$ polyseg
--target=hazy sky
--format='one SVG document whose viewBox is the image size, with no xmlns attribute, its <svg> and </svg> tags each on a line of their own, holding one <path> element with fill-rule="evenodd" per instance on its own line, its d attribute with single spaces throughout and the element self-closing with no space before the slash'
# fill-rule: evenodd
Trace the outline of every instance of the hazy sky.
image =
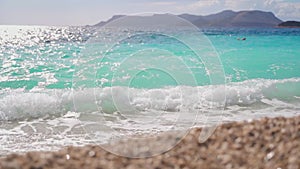
<svg viewBox="0 0 300 169">
<path fill-rule="evenodd" d="M 231 9 L 236 11 L 241 10 L 251 10 L 255 9 L 260 10 L 270 11 L 283 20 L 300 20 L 300 0 L 0 0 L 0 24 L 3 25 L 66 25 L 90 25 L 95 24 L 102 20 L 106 20 L 116 14 L 131 14 L 148 12 L 163 13 L 170 13 L 177 14 L 184 13 L 199 14 L 199 15 L 215 13 L 227 9 Z"/>
</svg>

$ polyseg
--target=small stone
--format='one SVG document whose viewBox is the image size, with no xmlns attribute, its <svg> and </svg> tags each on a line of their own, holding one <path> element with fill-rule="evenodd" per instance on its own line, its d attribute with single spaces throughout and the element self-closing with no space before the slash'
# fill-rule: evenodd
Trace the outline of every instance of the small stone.
<svg viewBox="0 0 300 169">
<path fill-rule="evenodd" d="M 66 159 L 69 160 L 70 159 L 70 155 L 68 154 L 66 154 Z"/>
<path fill-rule="evenodd" d="M 272 159 L 275 153 L 273 152 L 271 152 L 267 154 L 266 159 L 268 161 Z"/>
<path fill-rule="evenodd" d="M 93 157 L 97 154 L 93 151 L 89 151 L 89 156 L 91 157 Z"/>
</svg>

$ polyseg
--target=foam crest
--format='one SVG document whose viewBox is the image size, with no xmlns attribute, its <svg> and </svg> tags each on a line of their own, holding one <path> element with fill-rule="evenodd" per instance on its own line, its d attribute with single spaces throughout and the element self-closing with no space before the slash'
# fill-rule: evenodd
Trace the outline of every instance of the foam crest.
<svg viewBox="0 0 300 169">
<path fill-rule="evenodd" d="M 293 79 L 274 80 L 260 79 L 256 79 L 235 83 L 226 84 L 226 90 L 221 86 L 200 86 L 196 87 L 182 86 L 169 87 L 157 89 L 141 89 L 122 87 L 93 88 L 81 90 L 59 89 L 53 89 L 35 90 L 27 91 L 18 89 L 4 90 L 1 91 L 0 106 L 0 121 L 13 120 L 22 120 L 26 119 L 52 117 L 65 115 L 69 112 L 79 112 L 88 113 L 96 112 L 113 113 L 118 111 L 129 112 L 147 112 L 156 111 L 179 112 L 184 111 L 184 112 L 197 110 L 208 111 L 212 104 L 219 105 L 221 110 L 225 106 L 251 106 L 259 103 L 274 106 L 294 106 L 299 103 L 300 93 L 300 78 L 291 78 Z M 226 105 L 223 97 L 226 92 Z"/>
</svg>

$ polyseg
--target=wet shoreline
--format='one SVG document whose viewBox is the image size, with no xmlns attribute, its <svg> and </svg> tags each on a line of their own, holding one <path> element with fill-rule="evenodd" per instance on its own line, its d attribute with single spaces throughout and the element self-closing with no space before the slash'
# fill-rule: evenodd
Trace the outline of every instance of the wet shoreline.
<svg viewBox="0 0 300 169">
<path fill-rule="evenodd" d="M 201 143 L 197 140 L 202 129 L 198 128 L 192 129 L 187 136 L 182 139 L 179 144 L 169 151 L 153 157 L 145 158 L 132 158 L 122 157 L 108 152 L 99 146 L 95 145 L 91 145 L 83 147 L 67 147 L 58 151 L 50 152 L 30 152 L 20 155 L 14 154 L 6 156 L 0 160 L 0 168 L 90 168 L 205 168 L 283 168 L 296 169 L 300 168 L 300 116 L 288 118 L 281 117 L 271 118 L 264 118 L 247 122 L 235 122 L 224 124 L 218 127 L 211 137 L 205 143 Z M 174 139 L 174 134 L 165 132 L 162 136 L 163 139 Z M 117 144 L 125 149 L 131 145 L 125 142 L 121 142 Z M 144 145 L 137 145 L 141 147 Z"/>
</svg>

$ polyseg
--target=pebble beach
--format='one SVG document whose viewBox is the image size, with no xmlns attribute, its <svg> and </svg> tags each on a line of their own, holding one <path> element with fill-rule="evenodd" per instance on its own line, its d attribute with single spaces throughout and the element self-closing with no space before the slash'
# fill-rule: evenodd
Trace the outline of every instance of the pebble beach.
<svg viewBox="0 0 300 169">
<path fill-rule="evenodd" d="M 280 169 L 300 169 L 300 116 L 288 118 L 281 117 L 271 118 L 264 118 L 252 121 L 227 123 L 219 126 L 213 134 L 206 142 L 201 143 L 197 140 L 202 128 L 197 128 L 191 129 L 188 135 L 182 139 L 179 144 L 169 151 L 153 157 L 145 158 L 129 158 L 118 156 L 104 150 L 98 145 L 91 145 L 83 147 L 67 147 L 55 152 L 29 152 L 25 154 L 13 154 L 0 158 L 0 169 L 30 169 L 67 168 L 78 169 L 85 168 L 90 169 L 95 168 L 99 169 L 103 168 L 125 168 L 129 169 L 142 168 L 151 168 L 155 169 L 162 168 L 182 168 L 186 169 L 191 168 L 199 168 L 203 169 L 214 168 L 224 168 L 228 169 L 233 168 L 247 169 L 264 168 L 269 169 L 273 168 Z M 166 139 L 171 139 L 173 134 L 165 133 L 161 135 Z M 125 147 L 129 145 L 124 142 L 120 142 L 121 147 L 123 143 Z"/>
</svg>

